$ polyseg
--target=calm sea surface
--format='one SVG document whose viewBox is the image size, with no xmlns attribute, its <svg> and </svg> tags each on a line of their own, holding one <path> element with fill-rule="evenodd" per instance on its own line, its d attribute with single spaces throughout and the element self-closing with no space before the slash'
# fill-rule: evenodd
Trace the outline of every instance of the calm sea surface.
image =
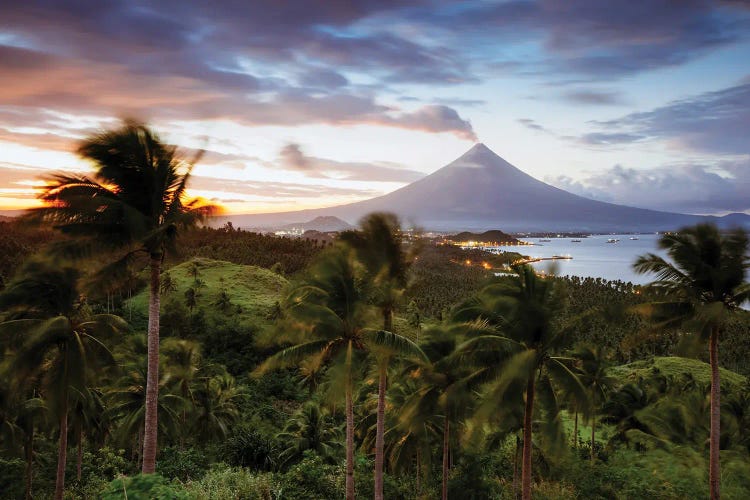
<svg viewBox="0 0 750 500">
<path fill-rule="evenodd" d="M 651 252 L 664 256 L 664 253 L 657 249 L 658 234 L 643 234 L 635 236 L 638 240 L 630 240 L 635 235 L 603 235 L 580 238 L 580 243 L 571 242 L 574 238 L 550 238 L 549 242 L 540 242 L 538 238 L 529 238 L 523 240 L 535 245 L 529 246 L 502 247 L 506 250 L 515 251 L 534 257 L 571 256 L 572 260 L 555 260 L 558 275 L 572 275 L 584 277 L 599 277 L 609 280 L 621 280 L 641 284 L 653 281 L 653 275 L 637 275 L 632 268 L 632 264 L 638 256 Z M 533 264 L 537 269 L 546 270 L 552 261 L 542 261 Z M 618 243 L 607 243 L 607 239 L 619 239 Z"/>
</svg>

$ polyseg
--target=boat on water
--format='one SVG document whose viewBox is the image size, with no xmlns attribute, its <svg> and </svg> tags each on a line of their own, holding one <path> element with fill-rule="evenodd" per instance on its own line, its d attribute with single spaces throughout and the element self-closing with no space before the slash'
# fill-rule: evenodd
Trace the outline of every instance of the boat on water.
<svg viewBox="0 0 750 500">
<path fill-rule="evenodd" d="M 639 240 L 639 237 L 635 236 L 628 238 L 631 240 Z"/>
<path fill-rule="evenodd" d="M 573 243 L 579 243 L 582 241 L 579 239 L 574 239 L 570 241 Z"/>
<path fill-rule="evenodd" d="M 617 239 L 611 238 L 607 240 L 606 243 L 617 243 L 621 240 Z"/>
<path fill-rule="evenodd" d="M 549 239 L 540 239 L 539 242 L 551 242 L 551 240 Z"/>
</svg>

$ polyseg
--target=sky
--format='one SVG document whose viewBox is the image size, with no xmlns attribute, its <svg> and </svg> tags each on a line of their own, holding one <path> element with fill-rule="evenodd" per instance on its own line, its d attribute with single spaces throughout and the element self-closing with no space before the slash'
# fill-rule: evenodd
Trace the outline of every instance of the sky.
<svg viewBox="0 0 750 500">
<path fill-rule="evenodd" d="M 200 149 L 206 152 L 195 168 L 191 193 L 221 203 L 229 213 L 264 213 L 330 206 L 374 197 L 397 189 L 444 166 L 480 141 L 511 163 L 540 180 L 594 199 L 641 207 L 700 214 L 750 213 L 750 1 L 744 0 L 535 0 L 486 1 L 396 0 L 227 0 L 107 0 L 0 1 L 0 211 L 35 206 L 35 191 L 45 175 L 57 170 L 91 172 L 93 167 L 75 155 L 76 144 L 87 135 L 116 126 L 125 116 L 148 122 L 167 142 L 180 146 L 187 158 Z"/>
</svg>

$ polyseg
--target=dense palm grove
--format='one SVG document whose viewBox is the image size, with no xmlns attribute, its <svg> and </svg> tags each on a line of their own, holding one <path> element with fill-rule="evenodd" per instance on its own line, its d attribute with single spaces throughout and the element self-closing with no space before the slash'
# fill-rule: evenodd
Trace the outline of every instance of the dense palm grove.
<svg viewBox="0 0 750 500">
<path fill-rule="evenodd" d="M 660 239 L 669 259 L 647 254 L 634 263 L 638 271 L 651 273 L 654 283 L 646 287 L 591 278 L 540 276 L 527 266 L 496 276 L 493 271 L 518 258 L 441 246 L 401 231 L 397 217 L 373 213 L 326 249 L 304 241 L 255 234 L 226 225 L 221 230 L 197 227 L 215 208 L 184 196 L 192 166 L 141 123 L 125 123 L 122 128 L 91 137 L 78 152 L 95 165 L 95 176 L 58 175 L 43 189 L 44 206 L 16 222 L 0 223 L 0 373 L 0 498 L 247 498 L 251 499 L 418 498 L 743 498 L 750 496 L 750 316 L 741 306 L 748 299 L 748 237 L 741 231 L 719 233 L 712 225 L 688 228 Z"/>
</svg>

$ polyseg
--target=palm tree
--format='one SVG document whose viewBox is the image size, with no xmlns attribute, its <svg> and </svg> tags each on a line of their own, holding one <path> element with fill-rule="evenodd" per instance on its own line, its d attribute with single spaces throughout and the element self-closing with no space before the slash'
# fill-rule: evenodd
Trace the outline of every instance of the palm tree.
<svg viewBox="0 0 750 500">
<path fill-rule="evenodd" d="M 208 442 L 212 439 L 225 439 L 232 424 L 238 420 L 240 404 L 245 396 L 235 384 L 234 378 L 226 372 L 212 376 L 205 375 L 200 378 L 193 391 L 195 400 L 194 407 L 195 412 L 193 429 L 193 433 L 200 442 Z"/>
<path fill-rule="evenodd" d="M 595 347 L 584 345 L 573 351 L 572 356 L 576 362 L 578 378 L 587 390 L 589 419 L 591 423 L 591 461 L 595 461 L 595 432 L 597 416 L 601 405 L 605 402 L 610 391 L 617 381 L 614 377 L 607 375 L 608 362 L 605 350 L 599 346 Z M 576 402 L 576 412 L 581 404 Z"/>
<path fill-rule="evenodd" d="M 465 379 L 473 372 L 470 367 L 455 357 L 455 350 L 461 344 L 462 338 L 454 326 L 439 327 L 428 330 L 425 335 L 422 349 L 428 360 L 413 367 L 409 376 L 417 380 L 419 387 L 404 403 L 400 415 L 402 428 L 415 430 L 420 437 L 424 437 L 422 433 L 433 425 L 432 419 L 438 415 L 442 429 L 442 499 L 447 500 L 447 483 L 449 468 L 449 455 L 451 439 L 451 425 L 456 426 L 471 408 L 473 394 Z"/>
<path fill-rule="evenodd" d="M 112 383 L 106 394 L 108 405 L 108 417 L 117 424 L 114 438 L 118 445 L 131 450 L 137 457 L 142 458 L 146 411 L 147 359 L 145 355 L 148 348 L 147 337 L 139 335 L 128 337 L 117 353 L 122 375 Z M 157 406 L 158 411 L 159 439 L 161 443 L 178 435 L 180 416 L 188 403 L 177 392 L 167 370 L 161 370 Z"/>
<path fill-rule="evenodd" d="M 383 320 L 383 330 L 393 332 L 393 312 L 401 298 L 406 284 L 406 276 L 409 265 L 403 242 L 399 220 L 394 214 L 384 213 L 373 213 L 366 216 L 360 223 L 361 231 L 352 231 L 342 234 L 341 239 L 353 247 L 359 259 L 364 265 L 372 285 L 374 304 L 380 309 Z M 376 426 L 374 489 L 375 500 L 383 500 L 384 433 L 385 429 L 385 401 L 388 364 L 393 353 L 383 349 L 375 353 L 378 370 L 378 396 Z"/>
<path fill-rule="evenodd" d="M 126 329 L 127 325 L 121 318 L 110 315 L 93 315 L 79 300 L 77 289 L 78 274 L 75 269 L 47 262 L 31 262 L 22 271 L 20 278 L 10 284 L 0 297 L 0 307 L 12 308 L 15 318 L 0 324 L 0 333 L 16 337 L 17 345 L 10 368 L 16 382 L 23 387 L 30 381 L 40 379 L 40 389 L 59 421 L 59 438 L 57 472 L 54 499 L 62 499 L 64 487 L 67 446 L 69 405 L 72 391 L 85 391 L 91 372 L 115 364 L 114 359 L 104 343 L 105 339 Z"/>
<path fill-rule="evenodd" d="M 93 135 L 82 142 L 77 151 L 81 157 L 92 162 L 96 169 L 95 175 L 57 174 L 50 177 L 40 196 L 46 206 L 30 211 L 28 218 L 36 222 L 50 223 L 73 239 L 66 243 L 66 249 L 77 255 L 85 255 L 95 250 L 119 250 L 125 253 L 103 269 L 100 275 L 109 279 L 121 273 L 140 256 L 147 256 L 150 269 L 148 337 L 148 365 L 146 411 L 143 446 L 143 473 L 154 473 L 157 448 L 158 416 L 160 275 L 165 252 L 173 248 L 180 228 L 193 227 L 216 209 L 198 199 L 188 201 L 185 196 L 193 164 L 179 159 L 176 148 L 166 144 L 145 124 L 126 120 L 120 128 Z"/>
<path fill-rule="evenodd" d="M 75 390 L 72 395 L 71 418 L 76 447 L 76 478 L 80 483 L 82 475 L 83 436 L 85 431 L 87 441 L 92 442 L 97 435 L 101 440 L 108 431 L 107 427 L 106 410 L 101 394 L 101 392 L 91 387 L 86 387 L 81 390 Z"/>
<path fill-rule="evenodd" d="M 306 450 L 313 450 L 324 459 L 329 461 L 340 456 L 341 446 L 340 447 L 341 428 L 335 424 L 334 420 L 325 407 L 313 401 L 308 401 L 290 417 L 282 431 L 277 436 L 278 440 L 286 444 L 285 449 L 280 453 L 281 465 L 285 466 L 295 460 L 300 459 Z"/>
<path fill-rule="evenodd" d="M 258 376 L 272 369 L 305 363 L 308 370 L 314 370 L 317 366 L 334 365 L 341 368 L 342 382 L 345 393 L 346 436 L 346 500 L 354 500 L 354 424 L 353 401 L 354 377 L 358 360 L 374 346 L 384 347 L 406 353 L 417 353 L 420 349 L 406 338 L 387 331 L 367 328 L 369 317 L 366 291 L 362 287 L 361 272 L 351 250 L 341 246 L 324 253 L 313 265 L 308 278 L 292 290 L 286 301 L 287 340 L 295 344 L 279 352 L 268 359 L 255 371 Z"/>
<path fill-rule="evenodd" d="M 556 356 L 564 347 L 570 329 L 556 326 L 556 320 L 563 308 L 562 291 L 554 278 L 540 278 L 530 266 L 515 267 L 515 275 L 501 280 L 484 288 L 475 299 L 465 304 L 455 315 L 457 319 L 484 321 L 497 328 L 497 333 L 473 336 L 458 349 L 466 353 L 495 351 L 506 359 L 497 375 L 487 389 L 478 411 L 479 418 L 485 418 L 522 385 L 525 400 L 523 426 L 522 478 L 522 499 L 527 500 L 531 498 L 533 416 L 536 396 L 540 394 L 544 399 L 543 403 L 550 413 L 543 419 L 550 432 L 559 432 L 559 416 L 553 381 L 556 385 L 576 394 L 579 401 L 585 400 L 585 390 L 572 368 L 572 359 Z"/>
<path fill-rule="evenodd" d="M 660 300 L 651 304 L 645 312 L 661 320 L 664 326 L 681 325 L 697 332 L 702 339 L 708 338 L 711 373 L 711 388 L 709 486 L 711 499 L 720 498 L 720 381 L 718 344 L 720 336 L 728 315 L 750 297 L 750 287 L 745 279 L 750 263 L 748 237 L 744 230 L 739 229 L 723 234 L 712 224 L 700 224 L 672 234 L 661 236 L 658 246 L 667 253 L 671 262 L 652 253 L 639 257 L 633 267 L 638 273 L 655 273 L 656 280 L 649 285 L 650 289 L 660 295 Z"/>
<path fill-rule="evenodd" d="M 24 498 L 28 500 L 32 499 L 32 478 L 34 455 L 34 442 L 35 432 L 39 419 L 44 416 L 46 409 L 44 401 L 37 395 L 35 390 L 20 393 L 14 386 L 15 382 L 9 372 L 9 363 L 4 363 L 0 368 L 0 444 L 0 453 L 9 454 L 21 447 L 26 462 L 25 473 L 25 491 Z"/>
</svg>

